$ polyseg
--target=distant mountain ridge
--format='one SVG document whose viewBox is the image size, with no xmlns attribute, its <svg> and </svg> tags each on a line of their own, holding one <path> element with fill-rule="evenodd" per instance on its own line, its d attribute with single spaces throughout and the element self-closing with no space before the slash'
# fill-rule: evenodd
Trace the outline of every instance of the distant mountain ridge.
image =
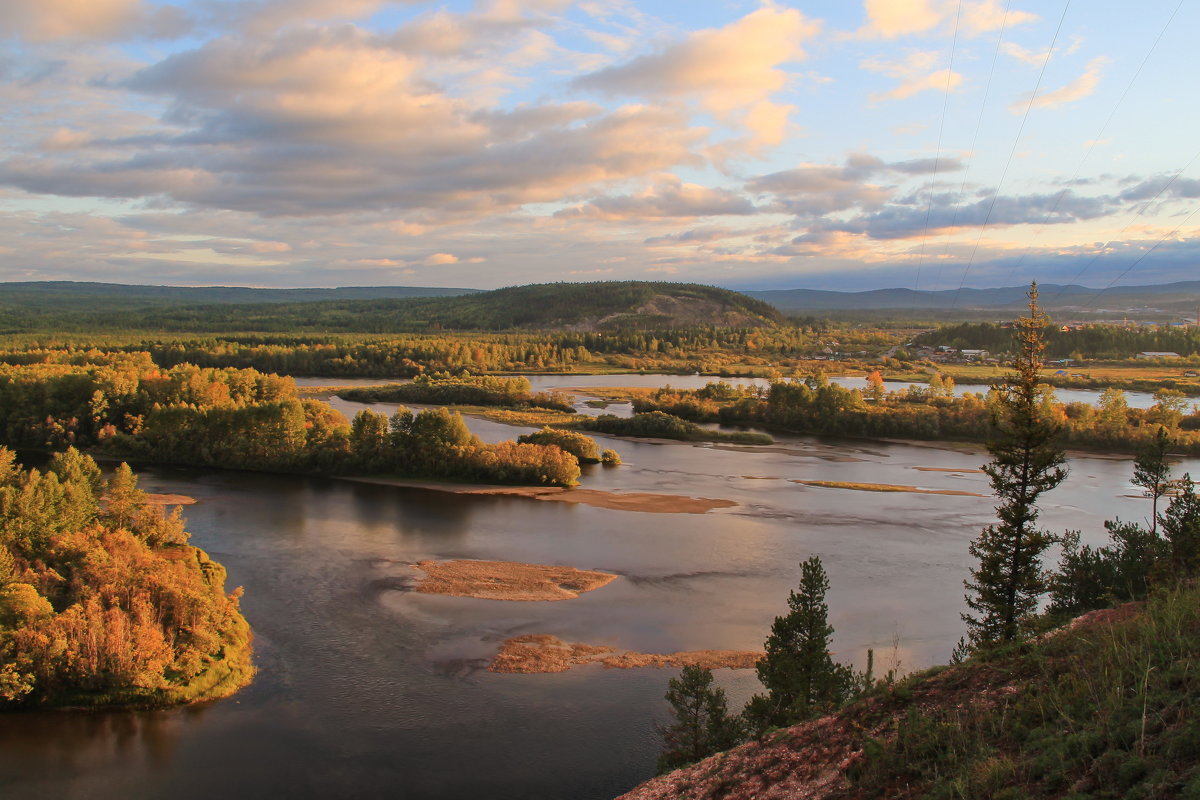
<svg viewBox="0 0 1200 800">
<path fill-rule="evenodd" d="M 804 289 L 745 291 L 746 295 L 770 303 L 784 312 L 835 310 L 990 308 L 1021 307 L 1026 301 L 1027 285 L 1001 288 L 921 291 L 904 288 L 879 289 L 853 292 Z M 1184 310 L 1200 302 L 1200 281 L 1185 281 L 1166 284 L 1115 287 L 1105 290 L 1077 285 L 1039 284 L 1040 299 L 1044 308 L 1067 311 L 1075 308 L 1104 309 L 1119 309 L 1151 305 L 1174 310 Z"/>
</svg>

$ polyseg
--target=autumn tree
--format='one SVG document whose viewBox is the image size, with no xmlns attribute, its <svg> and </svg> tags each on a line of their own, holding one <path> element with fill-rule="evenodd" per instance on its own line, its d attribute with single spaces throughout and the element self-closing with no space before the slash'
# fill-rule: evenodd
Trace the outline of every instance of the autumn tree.
<svg viewBox="0 0 1200 800">
<path fill-rule="evenodd" d="M 970 546 L 970 554 L 978 560 L 965 583 L 969 613 L 961 615 L 968 626 L 971 646 L 1018 639 L 1023 621 L 1036 610 L 1039 599 L 1048 589 L 1048 576 L 1041 563 L 1041 557 L 1054 538 L 1036 526 L 1038 497 L 1060 484 L 1067 474 L 1064 450 L 1056 443 L 1060 425 L 1046 415 L 1040 400 L 1039 377 L 1045 346 L 1045 329 L 1049 320 L 1038 307 L 1036 281 L 1029 292 L 1029 315 L 1018 319 L 1014 326 L 1016 357 L 1006 383 L 995 388 L 996 399 L 992 406 L 992 437 L 987 446 L 992 458 L 983 468 L 998 499 L 998 523 L 986 527 Z"/>
<path fill-rule="evenodd" d="M 670 679 L 665 697 L 671 707 L 672 723 L 657 728 L 664 745 L 657 764 L 659 774 L 693 763 L 737 744 L 743 733 L 739 718 L 728 715 L 726 696 L 723 689 L 713 686 L 712 671 L 694 664 L 683 667 L 679 677 Z"/>
</svg>

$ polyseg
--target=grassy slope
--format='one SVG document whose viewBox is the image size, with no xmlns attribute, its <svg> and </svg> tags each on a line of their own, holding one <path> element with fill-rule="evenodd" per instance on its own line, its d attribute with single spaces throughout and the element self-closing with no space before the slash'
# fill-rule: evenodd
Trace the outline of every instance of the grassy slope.
<svg viewBox="0 0 1200 800">
<path fill-rule="evenodd" d="M 833 715 L 790 728 L 649 782 L 624 795 L 624 800 L 821 798 L 993 798 L 997 800 L 1111 798 L 1200 800 L 1200 668 L 1200 591 L 1194 587 L 1159 595 L 1144 605 L 1094 612 L 1045 640 L 959 665 L 918 673 Z"/>
</svg>

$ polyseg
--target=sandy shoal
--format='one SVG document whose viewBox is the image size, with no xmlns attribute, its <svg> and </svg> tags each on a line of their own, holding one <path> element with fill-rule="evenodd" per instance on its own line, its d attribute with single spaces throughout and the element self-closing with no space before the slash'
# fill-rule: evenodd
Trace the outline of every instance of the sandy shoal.
<svg viewBox="0 0 1200 800">
<path fill-rule="evenodd" d="M 148 505 L 191 505 L 197 502 L 195 498 L 185 495 L 175 494 L 146 493 L 144 499 L 144 503 Z"/>
<path fill-rule="evenodd" d="M 726 499 L 698 498 L 676 495 L 628 492 L 616 492 L 588 489 L 565 489 L 560 487 L 506 486 L 479 484 L 462 484 L 377 477 L 347 477 L 342 479 L 363 483 L 423 489 L 459 494 L 520 497 L 544 501 L 572 503 L 608 509 L 653 513 L 704 513 L 713 509 L 737 506 L 737 502 Z"/>
<path fill-rule="evenodd" d="M 715 650 L 685 651 L 667 654 L 652 654 L 633 651 L 619 651 L 609 647 L 562 641 L 555 636 L 544 634 L 529 634 L 506 640 L 488 666 L 488 671 L 500 673 L 549 673 L 566 671 L 575 666 L 598 663 L 607 668 L 629 669 L 642 667 L 675 668 L 692 665 L 713 669 L 722 668 L 741 669 L 753 667 L 764 653 L 755 651 Z"/>
<path fill-rule="evenodd" d="M 973 468 L 955 468 L 933 467 L 916 466 L 911 468 L 918 471 L 929 472 L 960 473 L 964 473 L 984 474 L 983 469 Z"/>
<path fill-rule="evenodd" d="M 794 480 L 790 482 L 811 486 L 862 491 L 885 492 L 895 492 L 980 497 L 985 497 L 986 495 L 968 491 L 947 489 L 932 489 L 903 485 L 826 481 L 800 480 Z"/>
<path fill-rule="evenodd" d="M 619 576 L 611 573 L 583 570 L 570 567 L 530 564 L 515 562 L 463 560 L 443 561 L 423 560 L 413 566 L 426 574 L 415 587 L 416 592 L 495 600 L 518 601 L 553 601 L 577 598 L 580 594 L 605 586 Z"/>
</svg>

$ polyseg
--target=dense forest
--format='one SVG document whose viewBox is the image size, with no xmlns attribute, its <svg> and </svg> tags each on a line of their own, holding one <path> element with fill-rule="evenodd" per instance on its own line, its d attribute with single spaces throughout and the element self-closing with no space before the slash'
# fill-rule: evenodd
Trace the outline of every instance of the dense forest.
<svg viewBox="0 0 1200 800">
<path fill-rule="evenodd" d="M 161 706 L 229 695 L 252 678 L 250 628 L 237 607 L 241 589 L 225 594 L 225 569 L 189 542 L 179 510 L 166 514 L 138 489 L 136 476 L 124 464 L 105 480 L 95 461 L 72 448 L 56 455 L 46 471 L 19 469 L 12 451 L 0 447 L 0 708 L 36 705 L 106 706 L 119 705 Z"/>
<path fill-rule="evenodd" d="M 541 284 L 450 296 L 397 298 L 377 295 L 371 299 L 342 299 L 299 302 L 211 303 L 168 302 L 171 298 L 103 295 L 103 302 L 79 303 L 82 294 L 69 295 L 73 302 L 40 302 L 28 292 L 16 293 L 0 301 L 0 312 L 4 321 L 0 334 L 38 331 L 83 332 L 131 330 L 187 332 L 339 332 L 384 333 L 441 330 L 501 331 L 505 330 L 574 328 L 610 331 L 689 327 L 696 325 L 748 328 L 768 327 L 783 321 L 782 315 L 770 304 L 727 290 L 692 283 L 617 282 Z"/>
<path fill-rule="evenodd" d="M 653 371 L 688 374 L 803 369 L 814 351 L 823 350 L 822 336 L 848 350 L 879 352 L 894 344 L 899 334 L 853 329 L 830 331 L 814 323 L 814 327 L 739 329 L 702 327 L 644 332 L 596 333 L 578 332 L 368 335 L 278 335 L 248 334 L 218 337 L 197 335 L 175 338 L 136 335 L 100 334 L 72 337 L 61 333 L 0 338 L 0 364 L 85 363 L 100 354 L 149 352 L 152 362 L 163 368 L 187 363 L 205 367 L 233 367 L 300 376 L 409 378 L 425 372 L 469 370 L 474 373 L 521 372 Z"/>
<path fill-rule="evenodd" d="M 92 354 L 69 363 L 0 364 L 0 444 L 21 448 L 60 450 L 70 446 L 93 447 L 99 452 L 119 457 L 225 468 L 325 474 L 385 473 L 409 477 L 572 486 L 580 474 L 576 459 L 555 446 L 513 443 L 485 444 L 469 433 L 460 416 L 440 408 L 413 414 L 402 409 L 391 418 L 362 411 L 352 423 L 322 401 L 299 397 L 293 380 L 248 369 L 212 369 L 183 364 L 164 370 L 153 364 L 148 354 Z"/>
<path fill-rule="evenodd" d="M 1065 330 L 1058 326 L 1048 326 L 1044 332 L 1047 344 L 1046 354 L 1050 359 L 1128 359 L 1140 352 L 1173 352 L 1183 356 L 1200 355 L 1200 326 L 1127 326 L 1099 324 Z M 941 328 L 920 334 L 913 342 L 919 345 L 982 349 L 995 353 L 1008 352 L 1011 348 L 1011 330 L 1003 325 L 987 323 L 965 323 Z"/>
<path fill-rule="evenodd" d="M 695 391 L 664 389 L 634 400 L 635 412 L 661 411 L 688 420 L 759 426 L 801 433 L 863 437 L 895 437 L 937 440 L 987 441 L 995 408 L 994 393 L 953 396 L 953 386 L 936 376 L 929 387 L 911 387 L 902 391 L 887 391 L 879 373 L 872 374 L 866 390 L 843 388 L 818 375 L 801 380 L 773 382 L 768 389 L 741 388 L 718 382 Z M 1041 405 L 1043 413 L 1062 425 L 1061 441 L 1071 446 L 1117 452 L 1135 452 L 1163 426 L 1172 433 L 1173 447 L 1180 452 L 1200 453 L 1200 412 L 1187 413 L 1189 405 L 1181 393 L 1165 390 L 1158 392 L 1156 405 L 1148 409 L 1130 409 L 1121 390 L 1107 389 L 1097 404 L 1056 402 L 1051 387 L 1043 387 Z"/>
</svg>

